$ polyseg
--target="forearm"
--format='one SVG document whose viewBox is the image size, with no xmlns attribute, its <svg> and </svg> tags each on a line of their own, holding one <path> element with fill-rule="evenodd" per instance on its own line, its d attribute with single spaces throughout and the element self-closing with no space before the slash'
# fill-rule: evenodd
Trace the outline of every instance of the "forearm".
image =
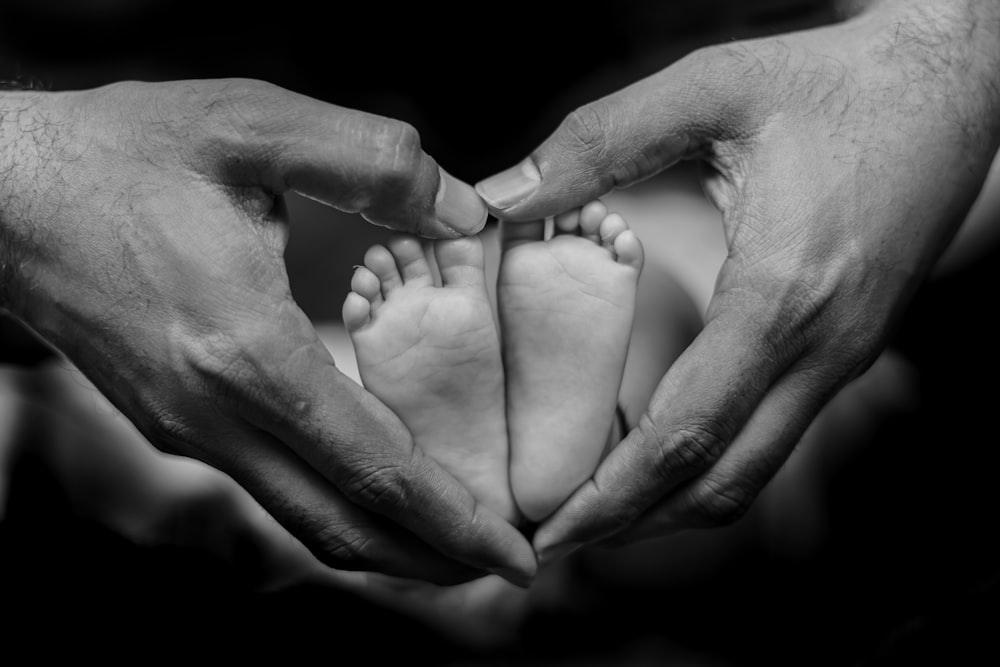
<svg viewBox="0 0 1000 667">
<path fill-rule="evenodd" d="M 0 90 L 0 309 L 6 309 L 10 301 L 10 292 L 16 266 L 20 263 L 20 254 L 11 225 L 12 209 L 14 205 L 14 191 L 13 176 L 17 161 L 15 155 L 18 150 L 17 138 L 18 134 L 14 128 L 15 103 L 13 99 L 16 95 Z"/>
<path fill-rule="evenodd" d="M 867 11 L 881 11 L 885 10 L 896 13 L 901 16 L 914 11 L 919 12 L 922 8 L 944 10 L 966 16 L 974 20 L 986 19 L 990 14 L 996 15 L 997 3 L 993 0 L 948 0 L 944 2 L 937 0 L 832 0 L 833 10 L 838 17 L 846 20 Z"/>
<path fill-rule="evenodd" d="M 983 179 L 1000 143 L 1000 3 L 995 0 L 956 0 L 950 3 L 931 0 L 872 0 L 864 11 L 844 26 L 871 32 L 870 46 L 866 50 L 875 72 L 869 83 L 883 87 L 882 103 L 896 108 L 901 123 L 906 125 L 906 115 L 924 118 L 922 130 L 928 137 L 912 137 L 915 142 L 929 144 L 952 156 L 952 166 L 958 169 L 956 176 L 969 182 Z M 937 163 L 946 177 L 947 160 L 941 155 L 922 155 L 924 164 Z M 939 141 L 926 141 L 935 135 Z"/>
<path fill-rule="evenodd" d="M 27 294 L 38 277 L 32 275 L 32 268 L 52 253 L 65 222 L 74 219 L 73 209 L 81 204 L 81 196 L 86 192 L 66 175 L 67 166 L 79 161 L 80 152 L 66 151 L 70 115 L 63 102 L 68 94 L 35 89 L 30 85 L 17 89 L 0 89 L 0 307 L 21 316 L 28 303 Z"/>
<path fill-rule="evenodd" d="M 950 0 L 946 2 L 929 0 L 855 0 L 854 5 L 862 5 L 855 19 L 874 25 L 880 34 L 881 52 L 885 60 L 912 61 L 914 69 L 926 75 L 950 77 L 956 83 L 964 84 L 967 91 L 995 106 L 1000 95 L 1000 3 L 995 0 Z"/>
<path fill-rule="evenodd" d="M 29 232 L 24 228 L 25 210 L 26 204 L 22 184 L 27 172 L 35 170 L 28 150 L 32 137 L 24 132 L 23 117 L 31 107 L 31 91 L 18 90 L 21 86 L 5 82 L 0 85 L 0 308 L 6 309 L 11 307 L 20 268 L 25 260 L 26 247 L 25 238 Z"/>
</svg>

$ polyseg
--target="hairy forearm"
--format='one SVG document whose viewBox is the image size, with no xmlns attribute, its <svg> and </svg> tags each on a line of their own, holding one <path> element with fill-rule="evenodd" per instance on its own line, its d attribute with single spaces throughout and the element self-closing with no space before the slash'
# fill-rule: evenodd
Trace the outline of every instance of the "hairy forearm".
<svg viewBox="0 0 1000 667">
<path fill-rule="evenodd" d="M 886 9 L 891 12 L 896 12 L 901 15 L 911 11 L 918 11 L 922 8 L 933 9 L 935 8 L 952 11 L 974 18 L 984 18 L 990 14 L 996 14 L 997 4 L 995 0 L 947 0 L 943 2 L 939 0 L 833 0 L 833 9 L 838 16 L 843 19 L 848 19 L 868 10 L 881 10 Z"/>
<path fill-rule="evenodd" d="M 0 309 L 6 309 L 10 302 L 12 285 L 16 277 L 17 268 L 21 262 L 21 252 L 13 226 L 14 210 L 16 205 L 15 194 L 16 189 L 15 180 L 18 163 L 17 153 L 20 147 L 20 133 L 17 128 L 17 110 L 20 105 L 17 94 L 0 89 Z M 5 84 L 1 84 L 3 89 L 14 88 Z"/>
<path fill-rule="evenodd" d="M 882 27 L 886 43 L 886 56 L 911 57 L 937 69 L 940 74 L 963 75 L 964 81 L 985 94 L 996 96 L 1000 85 L 1000 3 L 995 0 L 950 0 L 944 3 L 937 0 L 862 0 L 857 19 L 871 22 Z"/>
<path fill-rule="evenodd" d="M 55 93 L 32 89 L 32 85 L 16 86 L 6 85 L 6 89 L 0 89 L 0 308 L 19 313 L 27 288 L 25 267 L 38 251 L 44 250 L 44 233 L 37 227 L 44 221 L 37 217 L 42 215 L 39 204 L 45 199 L 45 190 L 52 187 L 58 173 L 45 169 L 53 145 L 54 129 L 51 116 L 43 108 Z"/>
<path fill-rule="evenodd" d="M 871 0 L 863 12 L 854 19 L 860 25 L 873 26 L 876 35 L 871 53 L 876 60 L 905 74 L 906 88 L 899 95 L 925 96 L 926 100 L 938 102 L 943 110 L 941 122 L 962 126 L 964 144 L 972 150 L 995 152 L 1000 141 L 1000 3 L 995 0 Z"/>
<path fill-rule="evenodd" d="M 21 86 L 4 83 L 0 92 L 0 308 L 7 309 L 11 307 L 20 270 L 25 258 L 25 237 L 29 232 L 23 225 L 24 214 L 23 181 L 26 171 L 33 169 L 28 163 L 25 144 L 32 139 L 25 135 L 22 126 L 22 116 L 30 107 L 30 93 L 15 90 Z"/>
</svg>

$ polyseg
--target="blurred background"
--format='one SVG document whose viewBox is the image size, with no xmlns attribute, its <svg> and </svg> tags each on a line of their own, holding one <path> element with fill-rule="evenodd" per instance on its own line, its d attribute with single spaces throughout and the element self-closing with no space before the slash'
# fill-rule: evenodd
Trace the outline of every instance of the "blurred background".
<svg viewBox="0 0 1000 667">
<path fill-rule="evenodd" d="M 222 657 L 252 658 L 269 649 L 286 658 L 338 660 L 353 650 L 371 661 L 444 665 L 902 665 L 998 653 L 985 639 L 997 620 L 996 472 L 999 441 L 987 419 L 996 402 L 997 354 L 993 307 L 999 254 L 986 250 L 967 270 L 944 276 L 922 290 L 895 338 L 885 375 L 877 375 L 856 394 L 859 405 L 836 406 L 824 424 L 822 453 L 790 464 L 813 471 L 776 485 L 745 520 L 730 528 L 621 552 L 584 555 L 568 566 L 569 597 L 532 609 L 509 642 L 465 641 L 420 617 L 349 592 L 299 585 L 265 593 L 248 592 L 243 572 L 213 550 L 140 543 L 79 511 L 64 468 L 53 465 L 43 431 L 17 429 L 17 398 L 0 391 L 0 474 L 0 601 L 11 620 L 0 626 L 0 646 L 29 645 L 42 654 L 130 651 L 137 640 L 149 652 L 196 647 Z M 53 91 L 89 88 L 117 81 L 251 76 L 327 101 L 408 121 L 420 131 L 425 150 L 456 177 L 472 183 L 519 161 L 576 107 L 662 68 L 699 46 L 833 22 L 833 4 L 824 0 L 713 0 L 666 2 L 627 0 L 589 10 L 579 3 L 506 2 L 494 6 L 358 3 L 195 2 L 191 0 L 3 0 L 0 4 L 0 80 L 27 79 Z M 386 232 L 349 215 L 291 195 L 292 234 L 286 257 L 294 296 L 318 325 L 336 324 L 354 265 Z M 1 321 L 3 371 L 11 386 L 32 398 L 30 412 L 45 417 L 48 396 L 35 390 L 31 371 L 48 353 L 13 321 Z M 678 228 L 719 233 L 690 166 L 682 163 L 657 182 L 667 207 L 651 216 L 683 216 Z M 621 198 L 641 225 L 649 200 Z M 666 225 L 657 218 L 642 237 L 648 246 Z M 977 214 L 997 217 L 996 196 Z M 202 531 L 211 542 L 212 526 L 191 527 L 189 514 L 183 529 Z"/>
</svg>

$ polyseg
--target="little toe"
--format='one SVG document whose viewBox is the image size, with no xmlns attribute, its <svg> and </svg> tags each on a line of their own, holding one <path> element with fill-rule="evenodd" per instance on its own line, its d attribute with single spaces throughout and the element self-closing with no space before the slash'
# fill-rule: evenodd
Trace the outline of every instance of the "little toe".
<svg viewBox="0 0 1000 667">
<path fill-rule="evenodd" d="M 601 200 L 594 200 L 583 206 L 580 210 L 580 226 L 582 235 L 586 238 L 596 243 L 601 243 L 601 235 L 600 228 L 602 223 L 608 215 L 608 211 L 606 206 Z"/>
<path fill-rule="evenodd" d="M 387 297 L 394 290 L 402 285 L 402 280 L 395 259 L 392 254 L 384 245 L 374 245 L 365 253 L 364 264 L 380 281 L 382 297 Z"/>
<path fill-rule="evenodd" d="M 434 244 L 436 262 L 439 270 L 443 286 L 476 286 L 485 285 L 485 253 L 481 239 L 477 236 L 470 236 L 454 239 L 438 241 Z"/>
<path fill-rule="evenodd" d="M 381 283 L 377 275 L 373 273 L 370 269 L 364 266 L 357 266 L 351 280 L 351 290 L 370 302 L 381 301 Z"/>
<path fill-rule="evenodd" d="M 622 233 L 630 228 L 624 218 L 619 213 L 610 213 L 601 221 L 598 232 L 600 239 L 600 244 L 612 251 L 615 239 Z"/>
<path fill-rule="evenodd" d="M 610 213 L 601 221 L 599 231 L 602 246 L 606 247 L 620 264 L 641 268 L 643 257 L 642 248 L 637 236 L 630 229 L 626 220 L 619 213 Z"/>
<path fill-rule="evenodd" d="M 362 328 L 369 322 L 371 311 L 371 302 L 363 296 L 357 293 L 352 291 L 347 296 L 342 307 L 342 317 L 345 327 L 350 335 Z"/>
<path fill-rule="evenodd" d="M 389 239 L 388 246 L 394 257 L 405 284 L 423 285 L 428 286 L 433 284 L 433 274 L 427 260 L 422 240 L 415 236 L 407 234 L 398 234 Z"/>
<path fill-rule="evenodd" d="M 641 271 L 644 260 L 644 251 L 641 242 L 636 234 L 630 229 L 625 229 L 614 238 L 613 245 L 613 249 L 619 264 L 630 266 L 637 271 Z"/>
</svg>

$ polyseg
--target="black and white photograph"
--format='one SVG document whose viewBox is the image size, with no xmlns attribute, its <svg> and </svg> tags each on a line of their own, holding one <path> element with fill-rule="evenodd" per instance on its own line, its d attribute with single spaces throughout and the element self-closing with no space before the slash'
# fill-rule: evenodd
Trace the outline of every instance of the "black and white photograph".
<svg viewBox="0 0 1000 667">
<path fill-rule="evenodd" d="M 1000 616 L 1000 440 L 989 421 L 999 401 L 996 312 L 1000 276 L 1000 4 L 995 0 L 625 0 L 611 4 L 512 2 L 484 5 L 157 0 L 0 0 L 0 665 L 309 662 L 439 667 L 895 667 L 998 664 Z"/>
</svg>

